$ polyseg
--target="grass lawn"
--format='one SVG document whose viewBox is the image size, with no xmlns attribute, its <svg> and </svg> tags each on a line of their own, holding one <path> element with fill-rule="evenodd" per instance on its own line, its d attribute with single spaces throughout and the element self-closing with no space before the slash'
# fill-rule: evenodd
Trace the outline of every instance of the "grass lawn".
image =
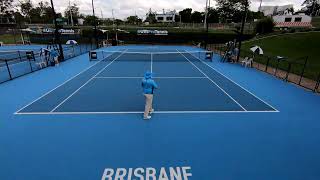
<svg viewBox="0 0 320 180">
<path fill-rule="evenodd" d="M 307 67 L 305 74 L 308 77 L 315 79 L 320 72 L 320 32 L 309 32 L 307 33 L 289 34 L 277 36 L 249 42 L 244 43 L 242 48 L 243 52 L 248 51 L 251 46 L 256 45 L 260 46 L 263 49 L 266 56 L 273 57 L 280 56 L 287 57 L 289 61 L 296 61 L 302 63 L 304 62 L 303 59 L 298 59 L 305 56 L 309 56 Z M 293 67 L 292 71 L 298 74 L 301 72 L 302 66 L 297 66 Z"/>
<path fill-rule="evenodd" d="M 14 36 L 10 34 L 3 34 L 5 35 L 0 35 L 0 41 L 4 43 L 5 44 L 14 44 L 15 43 L 14 38 Z M 16 38 L 18 38 L 17 35 Z"/>
</svg>

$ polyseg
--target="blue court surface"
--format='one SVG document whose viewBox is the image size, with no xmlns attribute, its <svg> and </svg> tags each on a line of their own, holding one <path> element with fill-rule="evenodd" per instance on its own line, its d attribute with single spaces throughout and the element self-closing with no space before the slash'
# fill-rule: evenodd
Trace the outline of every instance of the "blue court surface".
<svg viewBox="0 0 320 180">
<path fill-rule="evenodd" d="M 0 85 L 0 118 L 0 180 L 25 179 L 37 180 L 42 179 L 116 179 L 151 179 L 242 180 L 254 179 L 265 180 L 281 180 L 285 179 L 296 180 L 313 180 L 320 179 L 320 124 L 318 119 L 320 100 L 319 95 L 283 81 L 254 69 L 243 68 L 239 65 L 220 63 L 218 55 L 214 55 L 213 62 L 204 60 L 204 56 L 193 53 L 202 49 L 186 46 L 138 46 L 133 45 L 105 48 L 100 50 L 111 51 L 104 56 L 104 61 L 89 61 L 88 54 L 81 55 L 63 63 L 57 67 L 52 67 L 26 75 Z M 144 100 L 141 87 L 141 81 L 145 71 L 151 71 L 160 88 L 155 91 L 154 100 L 155 113 L 150 121 L 143 120 Z"/>
</svg>

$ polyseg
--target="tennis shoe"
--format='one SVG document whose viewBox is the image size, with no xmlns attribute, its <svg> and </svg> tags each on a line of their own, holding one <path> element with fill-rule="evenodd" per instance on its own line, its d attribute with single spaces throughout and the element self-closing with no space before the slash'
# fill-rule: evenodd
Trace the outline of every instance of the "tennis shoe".
<svg viewBox="0 0 320 180">
<path fill-rule="evenodd" d="M 144 120 L 148 120 L 151 119 L 151 116 L 146 116 L 148 117 L 144 117 Z"/>
</svg>

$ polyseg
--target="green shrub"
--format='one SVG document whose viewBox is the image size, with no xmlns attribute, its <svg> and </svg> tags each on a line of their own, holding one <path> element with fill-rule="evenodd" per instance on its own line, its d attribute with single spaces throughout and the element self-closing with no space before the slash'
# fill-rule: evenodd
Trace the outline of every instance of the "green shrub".
<svg viewBox="0 0 320 180">
<path fill-rule="evenodd" d="M 257 22 L 256 25 L 256 29 L 255 27 L 256 33 L 262 34 L 265 34 L 273 32 L 273 29 L 275 25 L 273 19 L 269 17 L 262 19 Z"/>
<path fill-rule="evenodd" d="M 296 31 L 297 30 L 293 28 L 289 30 L 289 33 L 295 33 Z"/>
</svg>

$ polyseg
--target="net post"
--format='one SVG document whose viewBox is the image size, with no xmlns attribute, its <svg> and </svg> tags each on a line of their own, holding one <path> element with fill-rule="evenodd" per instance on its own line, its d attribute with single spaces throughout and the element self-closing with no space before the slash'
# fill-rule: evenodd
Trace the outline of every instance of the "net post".
<svg viewBox="0 0 320 180">
<path fill-rule="evenodd" d="M 22 61 L 22 56 L 21 58 L 20 50 L 18 50 L 18 53 L 20 61 Z"/>
<path fill-rule="evenodd" d="M 29 62 L 29 64 L 31 72 L 33 72 L 31 61 L 32 58 L 34 62 L 35 61 L 37 60 L 35 59 L 33 51 L 30 51 L 31 55 L 31 58 L 28 57 L 28 55 L 27 55 L 27 59 Z"/>
<path fill-rule="evenodd" d="M 31 72 L 33 72 L 33 68 L 32 68 L 31 59 L 28 58 L 27 60 L 28 60 Z M 34 58 L 34 56 L 33 57 Z M 33 52 L 33 51 L 32 51 Z M 33 54 L 33 53 L 32 53 Z"/>
<path fill-rule="evenodd" d="M 47 55 L 47 52 L 44 52 L 45 58 L 44 56 L 46 63 L 46 65 L 49 66 L 49 57 L 48 56 L 50 55 Z"/>
<path fill-rule="evenodd" d="M 72 45 L 72 49 L 73 57 L 75 57 L 75 50 L 74 45 Z"/>
<path fill-rule="evenodd" d="M 36 61 L 34 51 L 31 51 L 32 55 L 33 61 Z"/>
<path fill-rule="evenodd" d="M 11 81 L 13 79 L 11 74 L 10 69 L 8 63 L 8 61 L 6 59 L 5 62 L 8 72 L 10 79 Z"/>
</svg>

